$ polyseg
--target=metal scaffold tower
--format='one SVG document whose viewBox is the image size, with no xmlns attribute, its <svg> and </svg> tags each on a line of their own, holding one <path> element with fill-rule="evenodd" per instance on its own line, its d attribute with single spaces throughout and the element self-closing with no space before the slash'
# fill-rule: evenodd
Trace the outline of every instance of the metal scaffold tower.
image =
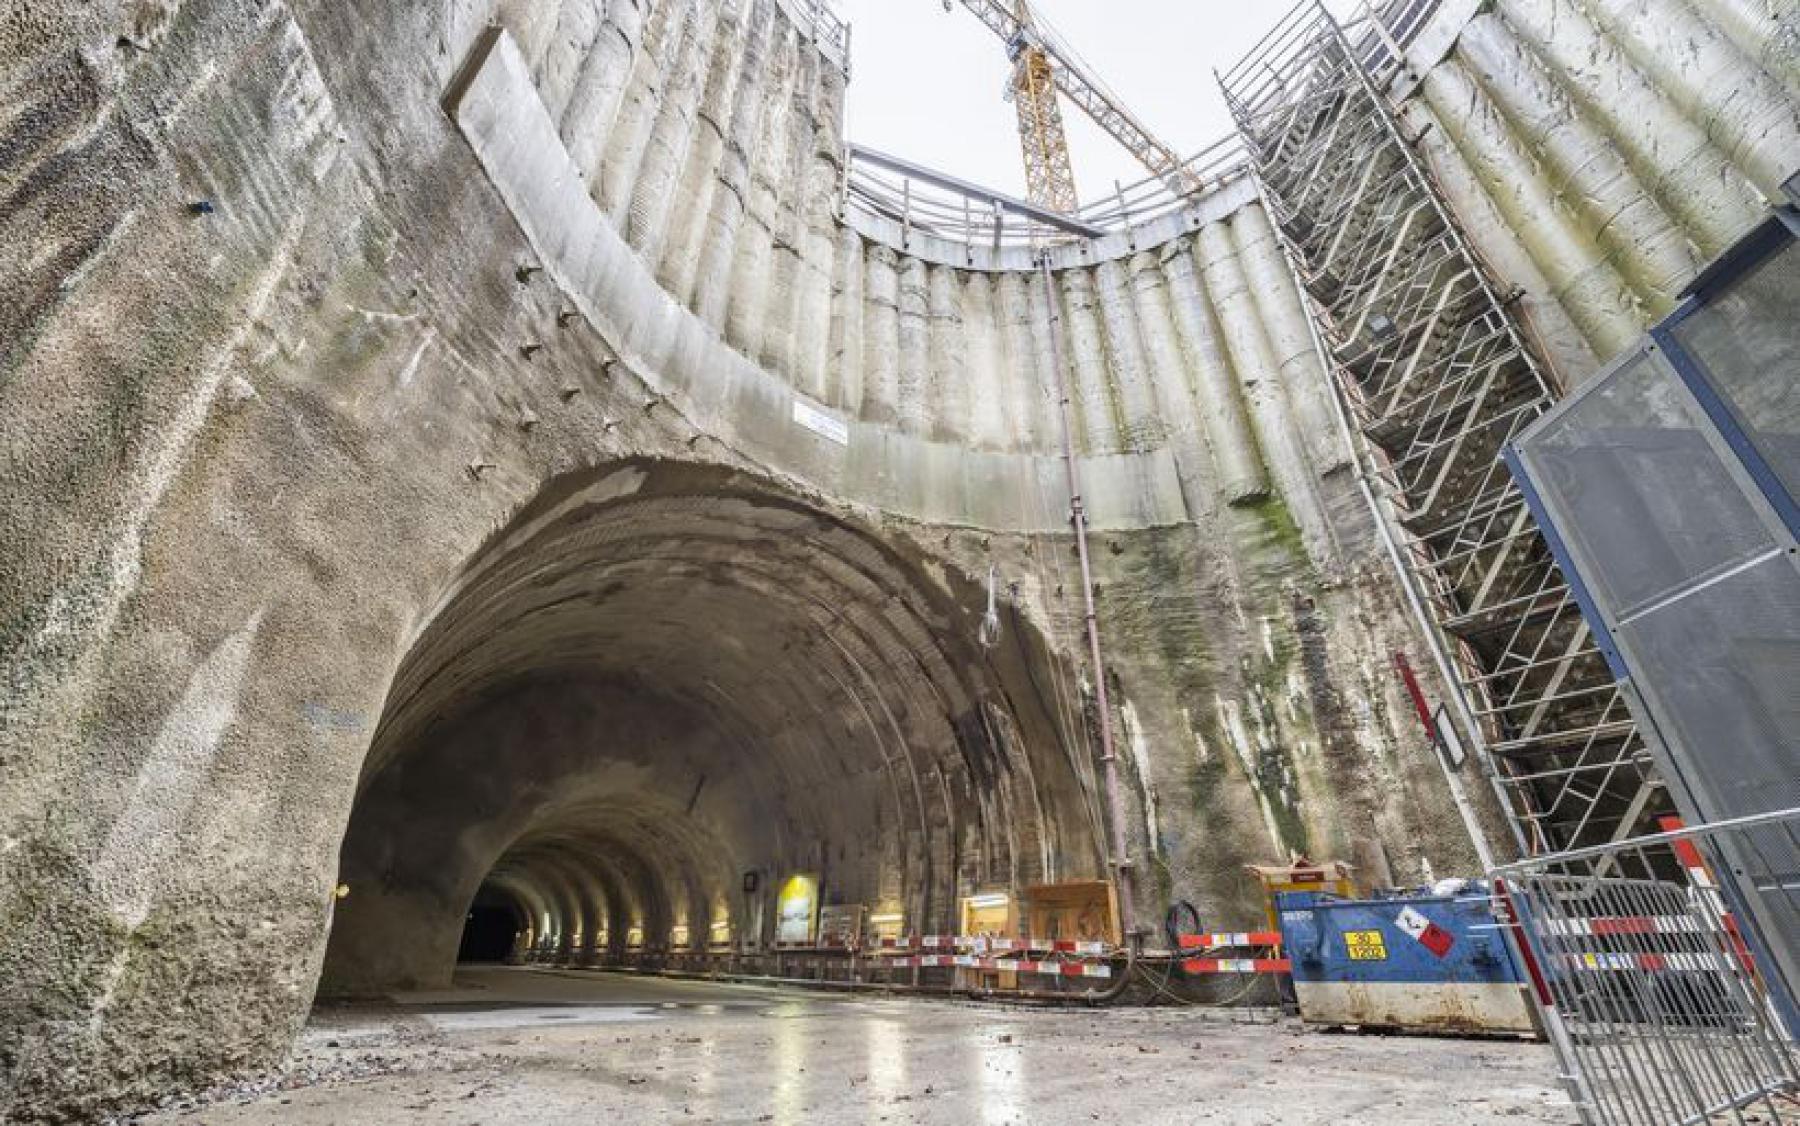
<svg viewBox="0 0 1800 1126">
<path fill-rule="evenodd" d="M 1377 511 L 1441 668 L 1453 685 L 1462 736 L 1476 740 L 1525 853 L 1547 853 L 1629 837 L 1669 807 L 1625 700 L 1500 455 L 1502 445 L 1548 408 L 1558 391 L 1528 347 L 1496 280 L 1488 275 L 1402 131 L 1384 92 L 1404 71 L 1402 52 L 1435 4 L 1401 0 L 1341 22 L 1311 0 L 1301 5 L 1220 81 L 1297 277 L 1313 300 L 1317 328 Z"/>
</svg>

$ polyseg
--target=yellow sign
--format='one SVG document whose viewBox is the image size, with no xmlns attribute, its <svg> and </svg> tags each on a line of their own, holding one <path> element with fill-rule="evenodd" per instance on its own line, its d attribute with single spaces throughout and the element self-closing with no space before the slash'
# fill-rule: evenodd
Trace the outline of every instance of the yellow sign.
<svg viewBox="0 0 1800 1126">
<path fill-rule="evenodd" d="M 1343 932 L 1348 955 L 1351 960 L 1386 960 L 1387 954 L 1382 932 L 1377 930 Z"/>
<path fill-rule="evenodd" d="M 777 916 L 776 941 L 783 944 L 802 945 L 812 943 L 818 903 L 818 877 L 808 874 L 794 874 L 778 890 L 776 909 Z"/>
</svg>

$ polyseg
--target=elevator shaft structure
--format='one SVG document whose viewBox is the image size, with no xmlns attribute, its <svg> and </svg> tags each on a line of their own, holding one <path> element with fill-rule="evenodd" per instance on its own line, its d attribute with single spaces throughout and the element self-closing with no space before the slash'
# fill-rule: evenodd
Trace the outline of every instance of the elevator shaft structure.
<svg viewBox="0 0 1800 1126">
<path fill-rule="evenodd" d="M 1628 838 L 1667 810 L 1667 800 L 1618 686 L 1500 455 L 1504 444 L 1543 412 L 1561 393 L 1528 345 L 1499 280 L 1489 276 L 1398 124 L 1385 92 L 1405 74 L 1404 47 L 1435 5 L 1400 0 L 1341 23 L 1311 0 L 1301 5 L 1220 81 L 1297 278 L 1309 295 L 1339 404 L 1355 433 L 1358 461 L 1395 548 L 1394 556 L 1453 695 L 1452 708 L 1496 786 L 1521 853 L 1545 853 Z"/>
</svg>

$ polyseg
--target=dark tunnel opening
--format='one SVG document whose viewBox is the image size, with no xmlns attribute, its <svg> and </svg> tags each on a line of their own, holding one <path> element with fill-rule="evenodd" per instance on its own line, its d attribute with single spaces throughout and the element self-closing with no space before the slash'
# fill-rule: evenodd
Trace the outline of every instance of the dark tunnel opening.
<svg viewBox="0 0 1800 1126">
<path fill-rule="evenodd" d="M 348 894 L 335 915 L 319 992 L 329 997 L 445 987 L 458 961 L 499 959 L 595 966 L 661 960 L 682 952 L 759 951 L 815 934 L 825 910 L 846 909 L 916 932 L 951 927 L 961 898 L 1101 875 L 1098 816 L 1076 700 L 1046 696 L 1043 686 L 1072 681 L 1034 625 L 1014 611 L 1000 645 L 978 642 L 986 590 L 898 537 L 887 538 L 744 474 L 683 464 L 633 461 L 556 480 L 478 551 L 439 602 L 397 673 L 361 779 L 339 863 Z"/>
<path fill-rule="evenodd" d="M 472 905 L 465 921 L 455 960 L 460 964 L 477 963 L 499 963 L 509 960 L 525 931 L 526 922 L 516 902 L 507 897 L 496 894 L 484 887 Z"/>
</svg>

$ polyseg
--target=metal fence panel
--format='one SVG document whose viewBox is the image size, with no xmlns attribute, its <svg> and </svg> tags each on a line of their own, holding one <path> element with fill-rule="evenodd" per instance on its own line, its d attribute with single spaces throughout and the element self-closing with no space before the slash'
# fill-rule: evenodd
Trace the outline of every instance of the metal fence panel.
<svg viewBox="0 0 1800 1126">
<path fill-rule="evenodd" d="M 1513 924 L 1559 1048 L 1570 1065 L 1573 1094 L 1586 1122 L 1617 1126 L 1664 1126 L 1668 1124 L 1800 1122 L 1800 1073 L 1793 1047 L 1769 1001 L 1768 971 L 1745 939 L 1745 925 L 1713 878 L 1754 839 L 1800 849 L 1800 808 L 1754 818 L 1680 831 L 1506 866 L 1495 874 L 1500 914 Z M 1791 883 L 1770 892 L 1800 910 L 1800 884 Z"/>
</svg>

